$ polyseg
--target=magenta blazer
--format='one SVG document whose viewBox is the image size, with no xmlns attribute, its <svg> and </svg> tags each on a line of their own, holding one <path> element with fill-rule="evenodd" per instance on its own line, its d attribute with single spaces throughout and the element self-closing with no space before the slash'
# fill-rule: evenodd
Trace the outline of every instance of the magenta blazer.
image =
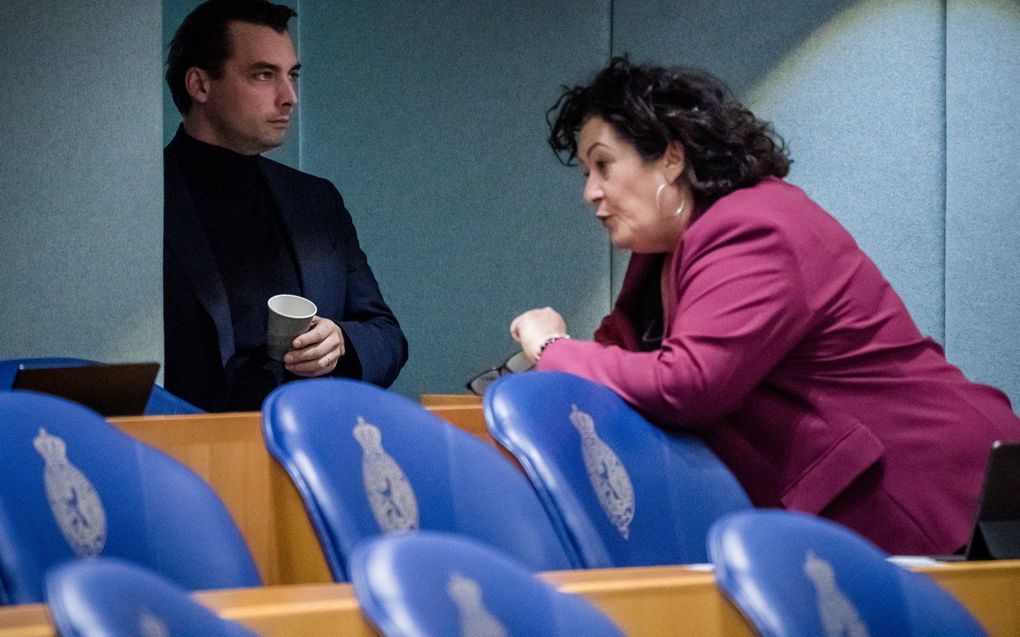
<svg viewBox="0 0 1020 637">
<path fill-rule="evenodd" d="M 826 516 L 853 528 L 894 554 L 953 552 L 968 542 L 988 452 L 994 440 L 1020 440 L 1020 422 L 1003 392 L 968 381 L 960 370 L 948 363 L 939 344 L 919 332 L 902 301 L 845 229 L 794 185 L 772 178 L 719 199 L 692 224 L 660 271 L 661 256 L 634 254 L 613 312 L 604 319 L 593 341 L 558 340 L 545 349 L 538 368 L 565 371 L 605 384 L 660 426 L 698 431 L 736 475 L 757 507 L 781 507 Z M 664 329 L 661 348 L 642 353 L 638 325 L 645 324 L 638 289 L 661 283 Z"/>
</svg>

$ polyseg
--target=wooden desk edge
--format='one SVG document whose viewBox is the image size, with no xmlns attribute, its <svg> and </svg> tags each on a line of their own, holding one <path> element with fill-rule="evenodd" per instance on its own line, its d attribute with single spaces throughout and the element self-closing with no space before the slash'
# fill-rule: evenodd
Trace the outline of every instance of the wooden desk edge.
<svg viewBox="0 0 1020 637">
<path fill-rule="evenodd" d="M 750 628 L 730 602 L 718 592 L 712 573 L 678 566 L 544 572 L 540 577 L 561 590 L 586 597 L 616 620 L 629 635 L 674 635 L 679 627 L 707 635 L 749 635 Z M 197 592 L 195 598 L 225 617 L 240 621 L 268 635 L 313 635 L 324 629 L 333 634 L 374 635 L 361 614 L 350 584 L 306 584 Z M 927 566 L 911 569 L 926 573 L 955 594 L 981 620 L 992 635 L 1018 635 L 1020 631 L 1020 560 Z M 0 637 L 53 637 L 54 633 L 46 605 L 36 604 L 0 608 Z"/>
<path fill-rule="evenodd" d="M 427 407 L 440 406 L 481 406 L 482 402 L 482 397 L 471 394 L 422 394 L 419 399 L 420 404 Z"/>
</svg>

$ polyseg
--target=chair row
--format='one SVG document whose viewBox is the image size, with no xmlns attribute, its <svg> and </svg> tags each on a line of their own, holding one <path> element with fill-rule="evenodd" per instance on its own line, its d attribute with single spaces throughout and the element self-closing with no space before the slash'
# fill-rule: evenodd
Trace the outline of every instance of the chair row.
<svg viewBox="0 0 1020 637">
<path fill-rule="evenodd" d="M 741 507 L 747 504 L 734 479 L 695 441 L 669 437 L 641 419 L 606 389 L 566 375 L 535 375 L 535 387 L 495 384 L 485 411 L 493 415 L 493 433 L 513 448 L 524 448 L 514 431 L 552 432 L 551 417 L 523 406 L 508 414 L 516 390 L 524 402 L 558 409 L 560 432 L 551 438 L 553 449 L 520 456 L 537 489 L 495 450 L 445 423 L 408 399 L 359 382 L 339 380 L 306 381 L 281 387 L 268 398 L 263 410 L 265 445 L 291 475 L 302 496 L 335 581 L 347 581 L 347 558 L 360 542 L 381 533 L 422 529 L 458 533 L 487 543 L 537 570 L 703 561 L 706 524 L 727 508 L 688 506 L 691 498 L 711 504 L 725 492 L 739 493 Z M 43 601 L 42 580 L 49 567 L 79 557 L 114 556 L 145 565 L 190 589 L 257 585 L 259 578 L 245 544 L 217 496 L 189 470 L 162 453 L 116 430 L 98 415 L 70 402 L 28 392 L 0 392 L 5 445 L 0 446 L 0 463 L 9 468 L 0 489 L 0 601 L 7 604 Z M 679 459 L 658 466 L 644 460 L 662 443 Z M 722 469 L 726 489 L 709 482 L 704 468 Z M 585 477 L 575 485 L 555 472 L 562 470 Z M 541 394 L 543 388 L 552 388 L 561 398 Z M 680 464 L 680 452 L 691 456 Z"/>
<path fill-rule="evenodd" d="M 413 402 L 365 384 L 340 380 L 305 381 L 281 387 L 268 398 L 262 411 L 266 446 L 291 475 L 302 496 L 336 582 L 351 577 L 349 560 L 360 544 L 381 534 L 419 530 L 444 531 L 475 539 L 512 556 L 532 570 L 697 562 L 706 561 L 705 540 L 710 524 L 727 512 L 750 508 L 734 478 L 697 439 L 654 428 L 605 388 L 565 374 L 535 373 L 499 380 L 486 395 L 485 412 L 492 435 L 514 453 L 531 479 L 531 484 L 494 450 L 439 420 Z M 50 567 L 78 557 L 115 556 L 152 568 L 187 589 L 258 585 L 258 577 L 243 541 L 216 495 L 184 466 L 112 428 L 97 415 L 65 401 L 23 392 L 0 393 L 0 408 L 11 443 L 0 448 L 0 461 L 13 469 L 0 494 L 0 571 L 4 603 L 41 601 L 43 576 Z"/>
<path fill-rule="evenodd" d="M 416 403 L 363 384 L 337 380 L 307 381 L 282 388 L 266 399 L 263 409 L 265 441 L 270 452 L 284 466 L 303 497 L 335 581 L 348 579 L 346 560 L 358 543 L 381 532 L 428 530 L 458 533 L 483 541 L 520 559 L 534 569 L 593 568 L 705 562 L 705 535 L 710 524 L 727 512 L 751 507 L 736 479 L 699 439 L 689 435 L 666 432 L 650 424 L 607 388 L 564 373 L 536 373 L 500 379 L 486 393 L 484 410 L 491 434 L 517 458 L 528 479 L 491 448 L 430 414 Z"/>
<path fill-rule="evenodd" d="M 761 510 L 732 513 L 717 521 L 710 530 L 708 545 L 718 585 L 760 634 L 770 636 L 825 635 L 984 635 L 984 630 L 955 600 L 926 577 L 891 564 L 877 548 L 850 531 L 824 519 L 793 513 Z M 350 557 L 353 587 L 362 613 L 383 636 L 400 637 L 435 635 L 494 636 L 500 635 L 615 636 L 624 634 L 612 621 L 585 599 L 555 590 L 518 561 L 486 545 L 460 536 L 425 531 L 376 537 L 361 544 Z M 136 634 L 186 634 L 239 637 L 255 634 L 240 624 L 222 619 L 187 595 L 186 591 L 143 568 L 108 558 L 71 562 L 50 572 L 46 583 L 52 618 L 61 635 L 83 637 Z"/>
</svg>

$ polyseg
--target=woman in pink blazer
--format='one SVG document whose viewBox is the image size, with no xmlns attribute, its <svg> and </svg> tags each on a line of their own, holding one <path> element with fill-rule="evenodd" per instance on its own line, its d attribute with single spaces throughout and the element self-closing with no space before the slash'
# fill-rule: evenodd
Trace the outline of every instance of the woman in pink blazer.
<svg viewBox="0 0 1020 637">
<path fill-rule="evenodd" d="M 541 370 L 564 370 L 607 385 L 660 426 L 697 431 L 734 472 L 758 507 L 782 507 L 824 516 L 856 530 L 889 552 L 903 554 L 949 553 L 967 544 L 988 453 L 994 440 L 1020 440 L 1020 422 L 1002 391 L 972 383 L 946 360 L 941 346 L 919 332 L 900 298 L 843 227 L 799 189 L 783 181 L 791 161 L 770 126 L 733 101 L 718 81 L 702 73 L 632 65 L 618 57 L 587 86 L 570 89 L 559 100 L 549 142 L 567 164 L 579 161 L 588 172 L 583 195 L 617 247 L 634 251 L 619 299 L 590 342 L 569 338 L 564 320 L 551 308 L 534 309 L 514 319 L 510 331 Z"/>
</svg>

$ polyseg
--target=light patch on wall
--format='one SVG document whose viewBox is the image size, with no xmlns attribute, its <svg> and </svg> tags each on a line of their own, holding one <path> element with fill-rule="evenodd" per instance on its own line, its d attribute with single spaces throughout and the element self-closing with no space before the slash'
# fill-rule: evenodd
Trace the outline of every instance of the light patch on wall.
<svg viewBox="0 0 1020 637">
<path fill-rule="evenodd" d="M 943 297 L 945 180 L 944 18 L 940 2 L 865 0 L 835 15 L 785 56 L 747 92 L 745 102 L 761 118 L 772 121 L 789 146 L 794 162 L 789 178 L 845 225 L 903 298 L 922 331 L 943 341 L 944 301 Z"/>
<path fill-rule="evenodd" d="M 863 33 L 885 25 L 890 26 L 901 24 L 905 17 L 904 12 L 916 8 L 919 3 L 908 0 L 893 1 L 877 0 L 866 0 L 848 8 L 821 26 L 798 46 L 769 74 L 749 90 L 746 95 L 748 103 L 768 104 L 782 100 L 791 88 L 791 81 L 815 74 L 819 68 L 830 66 L 834 56 L 853 49 L 862 41 L 875 42 L 874 37 L 862 37 Z"/>
</svg>

